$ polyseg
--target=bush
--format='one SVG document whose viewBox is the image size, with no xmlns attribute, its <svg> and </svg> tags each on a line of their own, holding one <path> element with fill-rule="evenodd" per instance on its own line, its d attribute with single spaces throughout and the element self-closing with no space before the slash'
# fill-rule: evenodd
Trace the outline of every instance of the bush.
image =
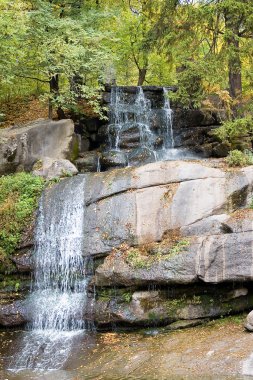
<svg viewBox="0 0 253 380">
<path fill-rule="evenodd" d="M 247 150 L 243 152 L 238 150 L 232 150 L 227 157 L 226 160 L 229 166 L 234 167 L 238 166 L 240 167 L 249 165 L 253 165 L 253 156 L 252 152 L 248 151 Z"/>
<path fill-rule="evenodd" d="M 23 230 L 31 224 L 33 215 L 38 203 L 38 199 L 44 187 L 45 180 L 27 173 L 17 173 L 17 174 L 0 177 L 0 263 L 8 262 L 8 258 L 16 249 L 21 239 Z"/>
<path fill-rule="evenodd" d="M 243 137 L 252 136 L 253 138 L 253 119 L 250 115 L 246 117 L 242 118 L 224 122 L 222 126 L 213 131 L 213 135 L 223 142 L 226 141 L 233 144 L 234 141 L 239 138 Z"/>
</svg>

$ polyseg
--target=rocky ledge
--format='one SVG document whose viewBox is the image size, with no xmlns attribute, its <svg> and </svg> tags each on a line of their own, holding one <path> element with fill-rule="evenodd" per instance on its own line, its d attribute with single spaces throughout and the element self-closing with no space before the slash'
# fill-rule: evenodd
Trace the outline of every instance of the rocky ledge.
<svg viewBox="0 0 253 380">
<path fill-rule="evenodd" d="M 91 301 L 87 309 L 99 328 L 106 328 L 113 323 L 131 326 L 169 324 L 179 321 L 189 322 L 206 319 L 250 309 L 253 307 L 252 287 L 253 273 L 253 211 L 249 207 L 251 202 L 253 186 L 253 166 L 236 170 L 212 167 L 212 161 L 195 162 L 158 162 L 135 169 L 131 168 L 90 176 L 86 196 L 86 243 L 85 252 L 94 255 L 97 265 L 92 285 L 96 286 L 96 302 Z M 96 257 L 102 255 L 106 256 L 102 263 Z"/>
<path fill-rule="evenodd" d="M 65 181 L 85 181 L 84 241 L 83 254 L 93 259 L 95 271 L 90 284 L 88 301 L 86 306 L 84 318 L 94 321 L 97 328 L 110 328 L 116 324 L 135 327 L 143 325 L 170 325 L 171 327 L 201 323 L 206 319 L 252 309 L 253 305 L 252 283 L 253 277 L 253 212 L 250 208 L 253 192 L 253 166 L 232 170 L 218 165 L 216 161 L 208 161 L 195 162 L 173 161 L 151 163 L 142 167 L 120 169 L 102 173 L 90 173 L 63 180 L 55 186 L 47 189 L 45 196 L 48 200 L 48 209 L 54 192 L 60 192 Z M 1 317 L 6 312 L 6 308 L 0 308 L 0 324 L 4 324 Z M 26 312 L 19 307 L 23 320 L 27 320 Z"/>
</svg>

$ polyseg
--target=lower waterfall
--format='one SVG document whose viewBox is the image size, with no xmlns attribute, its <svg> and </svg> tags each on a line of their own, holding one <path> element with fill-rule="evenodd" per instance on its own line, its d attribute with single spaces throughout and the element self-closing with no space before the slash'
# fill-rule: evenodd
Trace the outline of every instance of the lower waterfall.
<svg viewBox="0 0 253 380">
<path fill-rule="evenodd" d="M 13 358 L 10 368 L 14 370 L 33 369 L 60 369 L 67 359 L 76 335 L 83 333 L 86 327 L 83 318 L 83 311 L 85 306 L 87 278 L 85 274 L 86 262 L 82 254 L 83 249 L 84 199 L 85 181 L 84 176 L 77 176 L 62 181 L 51 189 L 45 191 L 41 198 L 37 223 L 35 240 L 36 246 L 34 257 L 35 270 L 31 294 L 27 301 L 27 308 L 30 318 L 29 331 L 25 333 L 22 344 L 22 351 Z"/>
</svg>

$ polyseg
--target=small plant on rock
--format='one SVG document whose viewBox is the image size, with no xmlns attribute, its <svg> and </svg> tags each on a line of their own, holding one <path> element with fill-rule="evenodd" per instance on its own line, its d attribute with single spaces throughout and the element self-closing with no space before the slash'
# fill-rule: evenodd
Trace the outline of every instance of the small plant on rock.
<svg viewBox="0 0 253 380">
<path fill-rule="evenodd" d="M 226 160 L 229 166 L 234 167 L 240 167 L 249 165 L 253 165 L 253 156 L 252 152 L 247 150 L 243 152 L 239 150 L 232 150 L 227 157 Z"/>
</svg>

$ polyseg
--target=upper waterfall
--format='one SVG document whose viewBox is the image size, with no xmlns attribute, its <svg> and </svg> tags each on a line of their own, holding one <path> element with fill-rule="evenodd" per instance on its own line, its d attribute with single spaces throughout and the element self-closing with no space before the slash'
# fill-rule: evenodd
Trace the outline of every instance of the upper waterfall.
<svg viewBox="0 0 253 380">
<path fill-rule="evenodd" d="M 114 86 L 111 90 L 111 96 L 108 131 L 108 150 L 124 151 L 127 156 L 131 157 L 131 148 L 147 149 L 155 159 L 157 151 L 174 147 L 173 129 L 172 120 L 172 112 L 167 89 L 164 87 L 164 104 L 162 108 L 162 114 L 159 121 L 159 128 L 156 130 L 153 126 L 153 119 L 157 117 L 157 112 L 152 109 L 151 101 L 147 98 L 141 86 L 137 87 L 137 90 L 133 100 L 128 95 L 122 88 Z"/>
</svg>

